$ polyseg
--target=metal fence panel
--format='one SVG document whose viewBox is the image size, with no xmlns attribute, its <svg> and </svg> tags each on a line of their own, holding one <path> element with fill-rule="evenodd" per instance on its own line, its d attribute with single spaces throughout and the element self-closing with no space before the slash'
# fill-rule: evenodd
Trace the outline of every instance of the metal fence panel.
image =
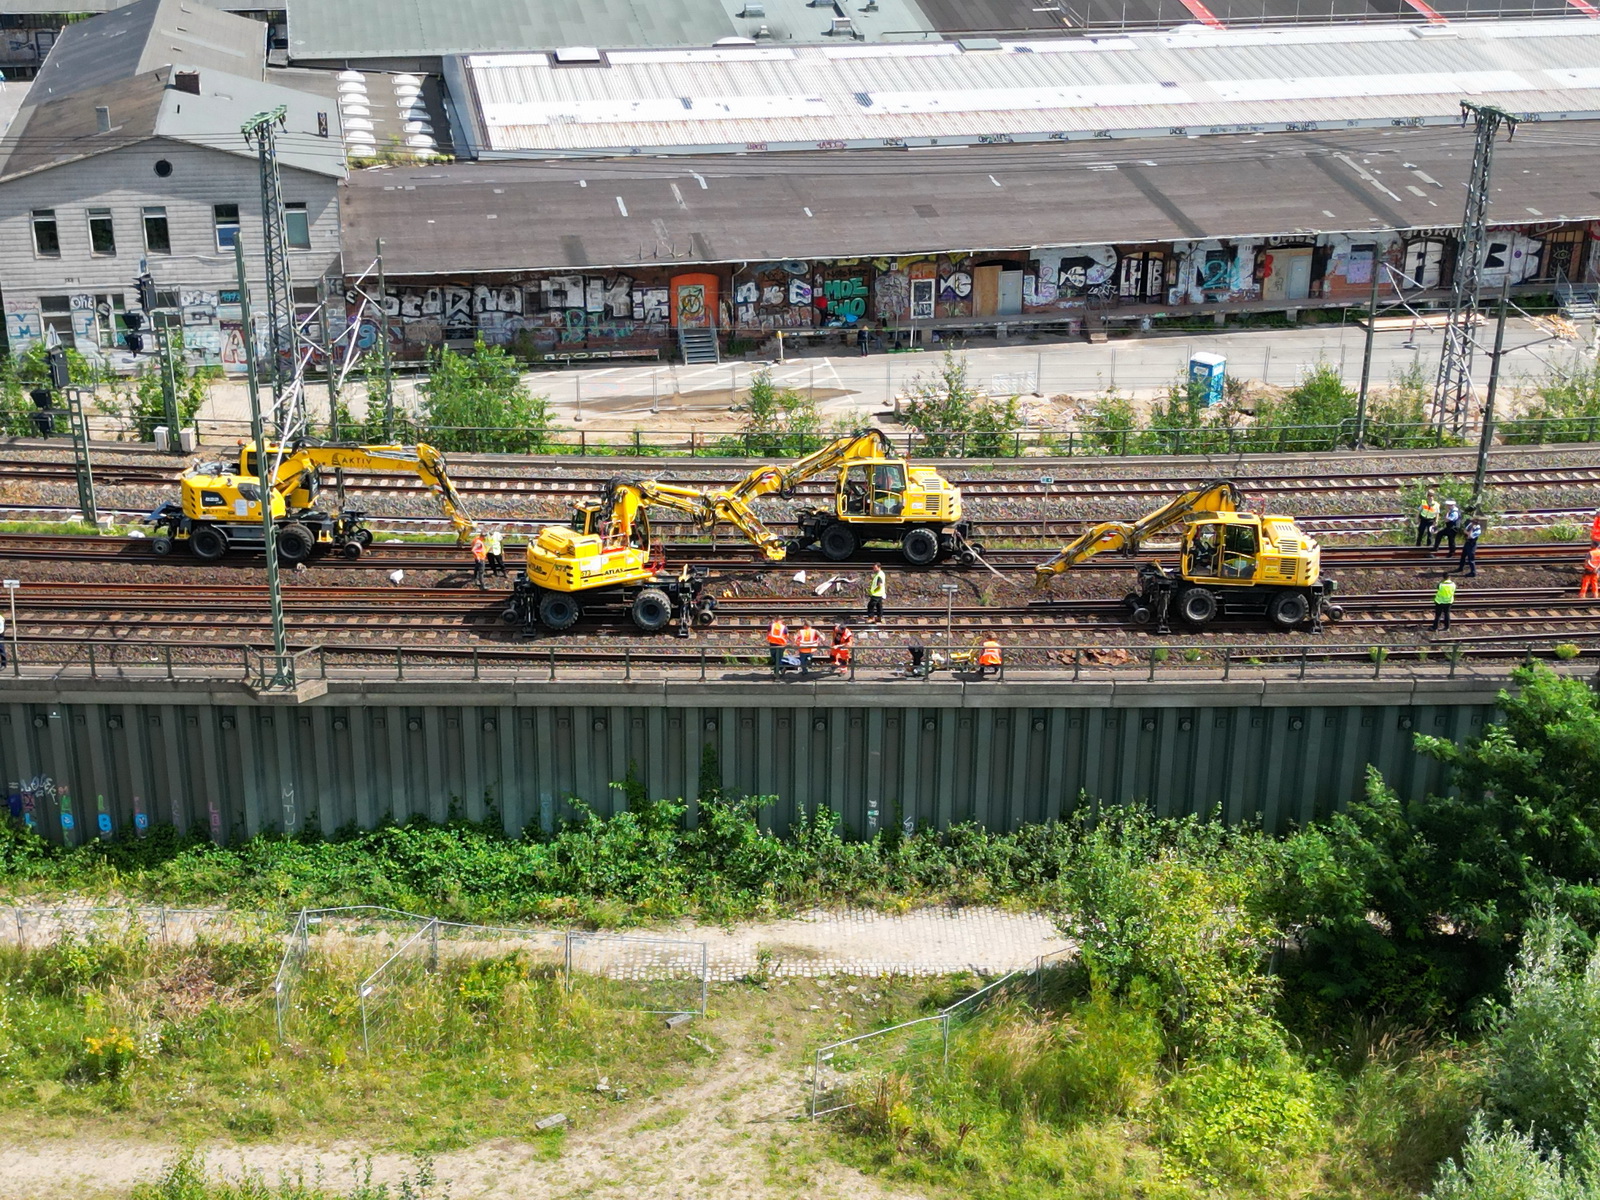
<svg viewBox="0 0 1600 1200">
<path fill-rule="evenodd" d="M 630 936 L 574 933 L 566 936 L 566 975 L 568 987 L 585 987 L 605 1006 L 666 1014 L 690 1013 L 704 1015 L 709 975 L 708 946 L 703 942 Z"/>
</svg>

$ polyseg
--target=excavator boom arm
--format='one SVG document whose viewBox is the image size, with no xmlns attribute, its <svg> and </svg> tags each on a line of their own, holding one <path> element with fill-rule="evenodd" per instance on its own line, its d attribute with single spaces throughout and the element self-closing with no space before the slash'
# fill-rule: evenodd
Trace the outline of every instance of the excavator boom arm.
<svg viewBox="0 0 1600 1200">
<path fill-rule="evenodd" d="M 764 466 L 755 469 L 728 491 L 730 499 L 746 501 L 776 492 L 787 492 L 799 484 L 846 461 L 863 458 L 892 458 L 896 455 L 888 436 L 876 428 L 870 428 L 835 439 L 831 443 L 785 467 Z"/>
<path fill-rule="evenodd" d="M 701 491 L 646 479 L 612 480 L 608 493 L 614 523 L 620 531 L 630 528 L 639 510 L 648 506 L 666 507 L 689 514 L 700 529 L 710 531 L 720 520 L 731 524 L 761 549 L 767 558 L 776 561 L 786 556 L 786 546 L 783 540 L 769 530 L 742 499 L 729 490 Z"/>
<path fill-rule="evenodd" d="M 1145 538 L 1178 524 L 1195 512 L 1237 512 L 1243 497 L 1232 480 L 1218 479 L 1185 493 L 1134 522 L 1106 522 L 1095 526 L 1067 544 L 1053 557 L 1035 568 L 1038 578 L 1045 581 L 1102 552 L 1113 550 L 1129 554 L 1137 553 L 1140 545 Z"/>
<path fill-rule="evenodd" d="M 477 523 L 470 515 L 449 474 L 443 454 L 434 447 L 424 444 L 413 445 L 305 444 L 288 451 L 268 445 L 268 454 L 282 454 L 274 478 L 274 490 L 290 491 L 307 470 L 347 468 L 361 470 L 409 471 L 434 493 L 461 542 L 470 541 L 477 531 Z"/>
</svg>

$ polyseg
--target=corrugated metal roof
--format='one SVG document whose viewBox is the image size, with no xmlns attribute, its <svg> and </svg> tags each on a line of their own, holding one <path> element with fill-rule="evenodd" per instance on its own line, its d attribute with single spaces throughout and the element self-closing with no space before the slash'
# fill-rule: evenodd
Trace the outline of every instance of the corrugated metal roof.
<svg viewBox="0 0 1600 1200">
<path fill-rule="evenodd" d="M 352 260 L 383 238 L 388 275 L 511 275 L 537 269 L 916 255 L 954 250 L 1000 250 L 1319 232 L 1361 233 L 1459 224 L 1474 136 L 1470 129 L 1363 130 L 1071 146 L 1007 146 L 926 150 L 437 165 L 352 173 L 341 200 L 343 239 Z M 1600 122 L 1530 125 L 1498 148 L 1489 215 L 1491 225 L 1600 218 L 1592 171 Z"/>
<path fill-rule="evenodd" d="M 1241 31 L 1204 31 L 1005 43 L 997 50 L 971 51 L 952 44 L 799 46 L 613 53 L 607 66 L 557 67 L 540 55 L 464 56 L 446 67 L 482 157 L 805 149 L 1053 140 L 1429 123 L 1457 120 L 1460 100 L 1467 97 L 1550 119 L 1600 116 L 1600 22 L 1579 18 L 1447 28 L 1403 26 Z"/>
</svg>

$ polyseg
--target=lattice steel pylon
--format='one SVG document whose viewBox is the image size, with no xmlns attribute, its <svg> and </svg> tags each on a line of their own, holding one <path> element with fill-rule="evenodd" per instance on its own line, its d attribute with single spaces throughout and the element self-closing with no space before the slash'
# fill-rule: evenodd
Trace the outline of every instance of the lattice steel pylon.
<svg viewBox="0 0 1600 1200">
<path fill-rule="evenodd" d="M 1465 426 L 1471 393 L 1473 335 L 1478 306 L 1478 290 L 1487 229 L 1492 158 L 1496 137 L 1502 124 L 1508 125 L 1513 135 L 1519 118 L 1497 107 L 1461 101 L 1463 125 L 1470 116 L 1475 123 L 1476 139 L 1453 281 L 1451 307 L 1445 333 L 1433 403 L 1433 423 L 1443 432 L 1461 433 Z"/>
<path fill-rule="evenodd" d="M 279 443 L 288 443 L 305 434 L 307 417 L 301 365 L 305 359 L 304 335 L 295 318 L 285 213 L 276 145 L 277 130 L 285 124 L 286 108 L 280 107 L 253 115 L 241 128 L 247 142 L 256 148 L 260 167 L 263 252 L 265 262 L 267 311 L 271 351 L 271 375 L 274 397 L 272 423 Z"/>
</svg>

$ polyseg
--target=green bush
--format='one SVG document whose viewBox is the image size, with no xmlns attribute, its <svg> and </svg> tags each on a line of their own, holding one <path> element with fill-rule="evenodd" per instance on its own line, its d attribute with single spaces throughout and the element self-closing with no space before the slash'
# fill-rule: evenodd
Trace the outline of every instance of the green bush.
<svg viewBox="0 0 1600 1200">
<path fill-rule="evenodd" d="M 1522 411 L 1520 416 L 1500 422 L 1499 436 L 1506 444 L 1530 444 L 1589 441 L 1595 437 L 1600 426 L 1600 364 L 1583 355 L 1576 355 L 1568 361 L 1554 366 L 1541 378 L 1532 381 L 1519 389 Z"/>
<path fill-rule="evenodd" d="M 948 348 L 935 375 L 917 374 L 905 390 L 900 420 L 921 435 L 919 450 L 934 456 L 956 455 L 990 457 L 1014 457 L 1018 451 L 1014 434 L 1023 423 L 1017 397 L 985 397 L 970 379 L 966 356 Z"/>
<path fill-rule="evenodd" d="M 1221 1190 L 1239 1181 L 1264 1182 L 1269 1169 L 1292 1155 L 1314 1154 L 1325 1134 L 1321 1100 L 1314 1076 L 1290 1056 L 1285 1053 L 1265 1062 L 1244 1062 L 1227 1058 L 1215 1058 L 1194 1064 L 1169 1083 L 1164 1102 L 1165 1140 L 1173 1159 L 1170 1166 Z"/>
<path fill-rule="evenodd" d="M 459 354 L 445 346 L 432 355 L 429 377 L 418 387 L 424 399 L 416 421 L 419 433 L 441 449 L 458 451 L 532 453 L 547 452 L 555 417 L 546 397 L 531 394 L 521 380 L 519 362 L 501 347 L 486 345 L 480 335 L 469 354 Z"/>
<path fill-rule="evenodd" d="M 1446 1163 L 1429 1195 L 1429 1200 L 1592 1200 L 1600 1192 L 1564 1171 L 1560 1152 L 1544 1150 L 1535 1138 L 1506 1125 L 1492 1131 L 1481 1119 L 1474 1122 L 1458 1163 L 1453 1160 Z"/>
</svg>

